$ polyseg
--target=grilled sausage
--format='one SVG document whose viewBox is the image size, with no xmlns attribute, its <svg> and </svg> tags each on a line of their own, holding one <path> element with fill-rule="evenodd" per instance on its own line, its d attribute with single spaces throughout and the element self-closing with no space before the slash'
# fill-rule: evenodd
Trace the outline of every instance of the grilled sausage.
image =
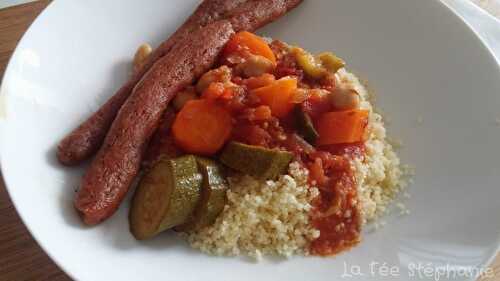
<svg viewBox="0 0 500 281">
<path fill-rule="evenodd" d="M 175 119 L 176 113 L 172 108 L 168 108 L 163 115 L 156 131 L 153 135 L 149 143 L 142 163 L 143 169 L 147 170 L 154 166 L 161 158 L 165 157 L 170 158 L 174 158 L 178 157 L 182 155 L 182 151 L 176 146 L 172 135 L 171 134 L 171 127 Z"/>
<path fill-rule="evenodd" d="M 200 29 L 178 44 L 166 55 L 157 61 L 134 88 L 133 92 L 121 108 L 108 133 L 101 148 L 85 174 L 75 201 L 75 206 L 86 224 L 96 224 L 112 215 L 116 210 L 123 199 L 139 169 L 148 141 L 158 126 L 161 117 L 175 93 L 190 84 L 203 73 L 210 69 L 216 60 L 219 53 L 234 32 L 231 25 L 228 21 L 218 21 Z"/>
<path fill-rule="evenodd" d="M 285 13 L 299 5 L 304 0 L 259 0 L 257 1 L 249 1 L 240 5 L 228 14 L 227 19 L 232 23 L 234 31 L 253 31 L 277 19 L 285 14 Z"/>
<path fill-rule="evenodd" d="M 106 134 L 121 106 L 126 100 L 137 83 L 158 59 L 169 53 L 173 46 L 196 30 L 219 19 L 230 19 L 231 23 L 236 26 L 235 31 L 247 30 L 252 31 L 274 20 L 299 4 L 303 0 L 204 0 L 187 20 L 170 38 L 163 43 L 149 56 L 142 69 L 136 74 L 109 99 L 102 107 L 62 140 L 59 145 L 57 155 L 60 162 L 65 165 L 75 165 L 90 157 L 99 149 Z"/>
<path fill-rule="evenodd" d="M 85 121 L 64 138 L 60 142 L 57 148 L 57 157 L 60 163 L 69 166 L 76 165 L 87 159 L 91 156 L 95 154 L 100 147 L 117 113 L 130 94 L 137 81 L 131 80 L 124 85 L 103 105 Z"/>
</svg>

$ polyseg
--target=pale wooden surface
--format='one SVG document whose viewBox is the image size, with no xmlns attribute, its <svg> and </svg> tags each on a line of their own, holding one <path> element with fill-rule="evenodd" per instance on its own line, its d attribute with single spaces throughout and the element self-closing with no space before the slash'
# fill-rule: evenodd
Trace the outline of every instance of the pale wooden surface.
<svg viewBox="0 0 500 281">
<path fill-rule="evenodd" d="M 0 174 L 0 281 L 41 280 L 53 281 L 66 280 L 71 280 L 66 274 L 59 269 L 41 249 L 33 239 L 19 218 L 9 198 Z M 28 26 L 50 1 L 48 0 L 42 0 L 36 2 L 0 10 L 0 77 L 2 77 L 9 58 L 17 43 Z M 491 267 L 495 273 L 495 278 L 483 279 L 480 281 L 500 281 L 500 257 L 499 255 Z"/>
</svg>

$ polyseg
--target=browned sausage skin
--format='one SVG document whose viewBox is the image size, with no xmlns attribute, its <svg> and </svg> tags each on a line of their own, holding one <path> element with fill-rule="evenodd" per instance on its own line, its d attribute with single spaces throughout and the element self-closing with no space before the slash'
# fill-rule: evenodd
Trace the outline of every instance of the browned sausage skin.
<svg viewBox="0 0 500 281">
<path fill-rule="evenodd" d="M 147 170 L 154 166 L 155 163 L 163 157 L 175 158 L 181 156 L 182 156 L 182 151 L 176 146 L 172 135 L 171 134 L 171 127 L 175 119 L 176 113 L 172 108 L 167 108 L 161 119 L 161 120 L 157 129 L 150 141 L 147 149 L 144 156 L 142 166 L 143 170 Z"/>
<path fill-rule="evenodd" d="M 136 86 L 130 96 L 121 108 L 108 133 L 101 148 L 84 176 L 75 201 L 75 206 L 86 224 L 96 224 L 109 217 L 114 213 L 125 196 L 132 182 L 139 170 L 141 162 L 147 143 L 157 127 L 162 115 L 175 93 L 191 83 L 213 65 L 219 53 L 234 32 L 231 25 L 228 21 L 218 21 L 200 29 L 174 47 L 170 52 L 155 63 Z"/>
<path fill-rule="evenodd" d="M 133 88 L 137 82 L 136 80 L 130 80 L 124 85 L 103 105 L 85 121 L 62 140 L 60 142 L 57 148 L 57 157 L 60 163 L 69 166 L 77 165 L 91 156 L 95 154 L 100 147 L 117 113 L 128 97 Z"/>
<path fill-rule="evenodd" d="M 214 22 L 226 18 L 223 16 L 241 4 L 252 0 L 204 0 L 197 8 L 192 15 L 188 18 L 184 24 L 179 27 L 177 31 L 173 34 L 156 49 L 153 52 L 147 59 L 143 67 L 138 75 L 142 77 L 145 72 L 160 58 L 167 54 L 176 43 L 182 40 L 198 29 Z"/>
<path fill-rule="evenodd" d="M 60 162 L 65 165 L 76 165 L 93 155 L 100 147 L 104 138 L 116 115 L 136 84 L 157 60 L 169 52 L 175 44 L 201 27 L 220 19 L 230 19 L 235 31 L 247 30 L 252 31 L 276 19 L 302 2 L 302 0 L 204 0 L 187 20 L 169 39 L 164 42 L 149 56 L 142 69 L 136 74 L 109 99 L 102 107 L 62 140 L 58 146 L 57 156 Z"/>
<path fill-rule="evenodd" d="M 249 1 L 239 6 L 230 12 L 227 18 L 232 24 L 235 31 L 253 31 L 279 18 L 292 9 L 298 6 L 303 0 L 260 0 L 256 1 Z"/>
</svg>

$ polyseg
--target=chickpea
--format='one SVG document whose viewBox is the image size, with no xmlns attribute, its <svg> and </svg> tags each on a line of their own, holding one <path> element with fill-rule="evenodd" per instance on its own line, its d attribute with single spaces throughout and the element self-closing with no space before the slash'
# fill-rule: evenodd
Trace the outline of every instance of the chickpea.
<svg viewBox="0 0 500 281">
<path fill-rule="evenodd" d="M 273 62 L 266 58 L 262 56 L 256 55 L 252 55 L 244 62 L 240 64 L 236 67 L 236 71 L 243 74 L 246 77 L 256 77 L 262 75 L 262 74 L 271 72 L 275 66 Z"/>
<path fill-rule="evenodd" d="M 337 89 L 337 90 L 330 94 L 330 100 L 334 108 L 338 110 L 348 110 L 355 109 L 359 108 L 360 104 L 360 99 L 359 95 L 355 90 L 351 89 Z"/>
<path fill-rule="evenodd" d="M 224 65 L 216 69 L 211 70 L 201 76 L 201 77 L 198 81 L 196 87 L 196 91 L 201 94 L 212 82 L 221 82 L 225 83 L 231 81 L 231 70 L 226 66 Z"/>
<path fill-rule="evenodd" d="M 333 94 L 331 92 L 324 89 L 320 89 L 317 88 L 313 89 L 309 89 L 308 91 L 308 95 L 311 96 L 322 97 L 320 98 L 326 97 Z"/>
<path fill-rule="evenodd" d="M 197 99 L 198 97 L 193 88 L 187 88 L 177 93 L 173 101 L 173 105 L 176 111 L 180 111 L 187 102 L 191 100 Z"/>
<path fill-rule="evenodd" d="M 145 43 L 138 48 L 134 56 L 133 63 L 133 68 L 135 73 L 139 72 L 146 60 L 152 52 L 152 48 L 149 44 Z"/>
</svg>

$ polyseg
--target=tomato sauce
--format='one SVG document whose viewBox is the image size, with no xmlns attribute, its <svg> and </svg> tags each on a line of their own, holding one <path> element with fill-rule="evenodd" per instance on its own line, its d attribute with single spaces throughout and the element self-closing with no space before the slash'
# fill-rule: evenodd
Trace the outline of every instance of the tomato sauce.
<svg viewBox="0 0 500 281">
<path fill-rule="evenodd" d="M 320 147 L 314 147 L 295 133 L 294 123 L 291 119 L 286 117 L 278 119 L 273 117 L 264 120 L 255 118 L 254 113 L 250 107 L 251 102 L 245 101 L 246 109 L 241 111 L 234 127 L 232 139 L 244 143 L 262 146 L 268 148 L 280 148 L 294 153 L 295 159 L 310 171 L 309 180 L 312 186 L 317 186 L 320 194 L 314 201 L 310 216 L 313 227 L 320 230 L 320 236 L 311 243 L 310 250 L 312 254 L 326 256 L 335 254 L 354 246 L 360 241 L 361 219 L 357 199 L 357 186 L 353 171 L 350 163 L 350 159 L 363 157 L 365 151 L 364 142 L 331 145 Z M 277 67 L 274 74 L 276 78 L 292 75 L 298 78 L 300 88 L 312 89 L 307 99 L 301 103 L 303 110 L 309 114 L 313 121 L 326 112 L 332 111 L 331 103 L 325 98 L 322 90 L 330 91 L 335 88 L 335 80 L 329 77 L 319 81 L 311 81 L 304 77 L 303 72 L 297 66 L 293 58 L 281 51 L 283 47 L 279 41 L 274 41 L 271 46 L 277 58 Z M 232 78 L 240 84 L 246 84 L 242 78 Z"/>
<path fill-rule="evenodd" d="M 320 237 L 313 241 L 310 249 L 312 254 L 321 255 L 332 255 L 356 245 L 360 240 L 361 221 L 358 207 L 357 196 L 356 183 L 353 172 L 348 159 L 346 155 L 332 155 L 331 153 L 322 151 L 323 156 L 316 158 L 315 162 L 310 168 L 312 178 L 317 177 L 320 173 L 320 180 L 316 179 L 316 184 L 319 188 L 320 194 L 313 204 L 314 208 L 311 214 L 311 218 L 313 226 L 320 231 Z M 316 171 L 319 167 L 324 171 Z M 318 167 L 317 162 L 322 164 Z"/>
</svg>

